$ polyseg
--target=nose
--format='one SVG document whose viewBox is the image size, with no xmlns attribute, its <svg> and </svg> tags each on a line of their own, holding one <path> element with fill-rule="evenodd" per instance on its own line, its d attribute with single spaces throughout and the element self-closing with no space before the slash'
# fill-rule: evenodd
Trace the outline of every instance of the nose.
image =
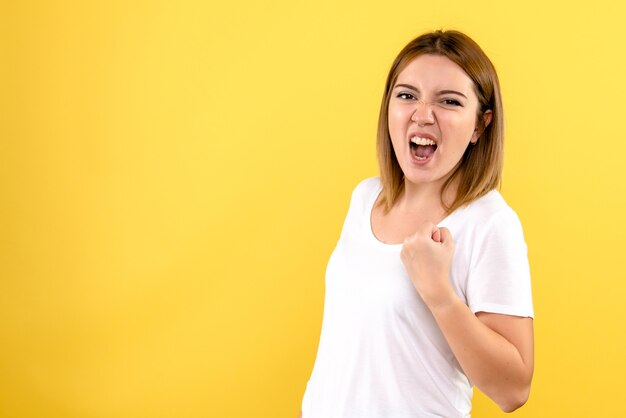
<svg viewBox="0 0 626 418">
<path fill-rule="evenodd" d="M 421 126 L 434 123 L 434 116 L 432 107 L 431 103 L 421 100 L 418 100 L 416 104 L 415 110 L 410 119 L 415 122 Z"/>
</svg>

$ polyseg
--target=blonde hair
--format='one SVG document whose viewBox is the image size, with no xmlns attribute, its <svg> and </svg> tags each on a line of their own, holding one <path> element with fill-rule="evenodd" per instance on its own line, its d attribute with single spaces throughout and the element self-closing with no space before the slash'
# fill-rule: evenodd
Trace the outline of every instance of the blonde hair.
<svg viewBox="0 0 626 418">
<path fill-rule="evenodd" d="M 399 74 L 413 59 L 425 54 L 444 56 L 460 66 L 474 83 L 474 90 L 479 102 L 477 118 L 477 127 L 481 135 L 476 144 L 470 144 L 463 154 L 460 162 L 442 186 L 441 194 L 442 204 L 448 213 L 484 195 L 498 186 L 501 182 L 503 159 L 503 112 L 498 78 L 493 64 L 477 44 L 465 34 L 454 30 L 444 31 L 440 30 L 424 34 L 408 43 L 397 56 L 392 65 L 387 78 L 379 116 L 377 138 L 377 153 L 383 189 L 379 203 L 388 212 L 400 196 L 404 186 L 404 176 L 392 146 L 388 125 L 388 108 L 392 90 Z M 458 180 L 457 194 L 449 206 L 443 200 L 444 193 L 454 180 Z M 492 121 L 485 127 L 483 121 L 484 112 L 491 109 Z"/>
</svg>

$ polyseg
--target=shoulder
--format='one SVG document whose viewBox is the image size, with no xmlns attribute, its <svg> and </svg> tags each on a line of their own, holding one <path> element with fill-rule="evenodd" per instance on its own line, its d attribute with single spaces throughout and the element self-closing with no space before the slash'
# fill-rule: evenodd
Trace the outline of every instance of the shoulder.
<svg viewBox="0 0 626 418">
<path fill-rule="evenodd" d="M 507 203 L 498 190 L 492 190 L 480 198 L 470 203 L 463 208 L 463 217 L 470 220 L 476 225 L 480 225 L 482 229 L 489 229 L 494 228 L 496 229 L 521 228 L 521 223 L 517 214 Z"/>
<path fill-rule="evenodd" d="M 469 226 L 462 245 L 456 247 L 463 254 L 467 263 L 467 271 L 465 292 L 469 306 L 473 312 L 488 312 L 519 316 L 534 316 L 532 304 L 528 250 L 519 218 L 515 211 L 508 205 L 500 193 L 494 190 L 467 205 L 468 220 Z"/>
<path fill-rule="evenodd" d="M 369 217 L 369 212 L 382 187 L 381 183 L 378 177 L 371 177 L 359 182 L 354 189 L 350 200 L 349 211 L 349 215 L 356 216 L 365 216 Z"/>
<path fill-rule="evenodd" d="M 354 189 L 352 193 L 352 202 L 359 201 L 369 201 L 373 195 L 378 195 L 382 187 L 379 177 L 371 177 L 363 180 L 358 183 Z"/>
<path fill-rule="evenodd" d="M 526 260 L 526 254 L 527 250 L 522 225 L 517 214 L 506 202 L 502 195 L 497 190 L 493 190 L 484 196 L 470 203 L 467 207 L 462 220 L 464 227 L 465 246 L 470 245 L 468 251 L 475 263 L 480 260 L 502 260 L 510 258 L 515 258 L 521 260 Z"/>
<path fill-rule="evenodd" d="M 342 231 L 340 241 L 349 236 L 355 231 L 360 231 L 368 225 L 372 206 L 378 195 L 382 187 L 378 177 L 372 177 L 360 181 L 353 190 L 351 197 L 349 206 Z"/>
<path fill-rule="evenodd" d="M 483 196 L 458 209 L 445 221 L 443 226 L 449 227 L 456 241 L 463 242 L 465 246 L 475 247 L 484 243 L 497 243 L 506 247 L 511 242 L 524 243 L 524 236 L 521 222 L 517 214 L 507 203 L 501 194 L 495 189 Z"/>
<path fill-rule="evenodd" d="M 367 178 L 359 182 L 355 188 L 352 194 L 365 193 L 371 193 L 379 190 L 382 186 L 380 179 L 378 176 L 374 177 Z"/>
</svg>

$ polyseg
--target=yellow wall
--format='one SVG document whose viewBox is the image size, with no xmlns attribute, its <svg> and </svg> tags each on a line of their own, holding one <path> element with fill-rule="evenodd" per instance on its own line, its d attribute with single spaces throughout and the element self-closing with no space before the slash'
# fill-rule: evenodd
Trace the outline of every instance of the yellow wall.
<svg viewBox="0 0 626 418">
<path fill-rule="evenodd" d="M 339 234 L 352 188 L 360 179 L 377 174 L 374 153 L 375 125 L 384 78 L 393 57 L 408 40 L 426 30 L 449 27 L 465 31 L 482 45 L 500 72 L 507 115 L 507 157 L 503 193 L 521 217 L 530 249 L 536 310 L 536 372 L 531 399 L 516 417 L 623 417 L 623 377 L 626 373 L 624 240 L 626 236 L 625 116 L 626 84 L 624 7 L 607 0 L 572 5 L 568 2 L 444 2 L 280 1 L 274 2 L 138 1 L 134 2 L 2 1 L 0 14 L 0 417 L 117 417 L 296 417 L 315 355 L 321 322 L 324 266 Z M 478 393 L 474 411 L 476 417 L 502 417 L 495 406 Z"/>
</svg>

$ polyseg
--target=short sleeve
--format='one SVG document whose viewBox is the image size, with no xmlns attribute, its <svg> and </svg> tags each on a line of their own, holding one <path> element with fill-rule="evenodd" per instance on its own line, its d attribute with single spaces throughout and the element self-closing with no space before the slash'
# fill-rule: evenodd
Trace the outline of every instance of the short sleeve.
<svg viewBox="0 0 626 418">
<path fill-rule="evenodd" d="M 487 312 L 526 317 L 534 317 L 532 298 L 530 272 L 526 245 L 521 224 L 517 215 L 511 208 L 508 207 L 492 215 L 488 221 L 477 227 L 475 234 L 475 241 L 472 250 L 466 293 L 468 305 L 473 312 Z"/>
</svg>

